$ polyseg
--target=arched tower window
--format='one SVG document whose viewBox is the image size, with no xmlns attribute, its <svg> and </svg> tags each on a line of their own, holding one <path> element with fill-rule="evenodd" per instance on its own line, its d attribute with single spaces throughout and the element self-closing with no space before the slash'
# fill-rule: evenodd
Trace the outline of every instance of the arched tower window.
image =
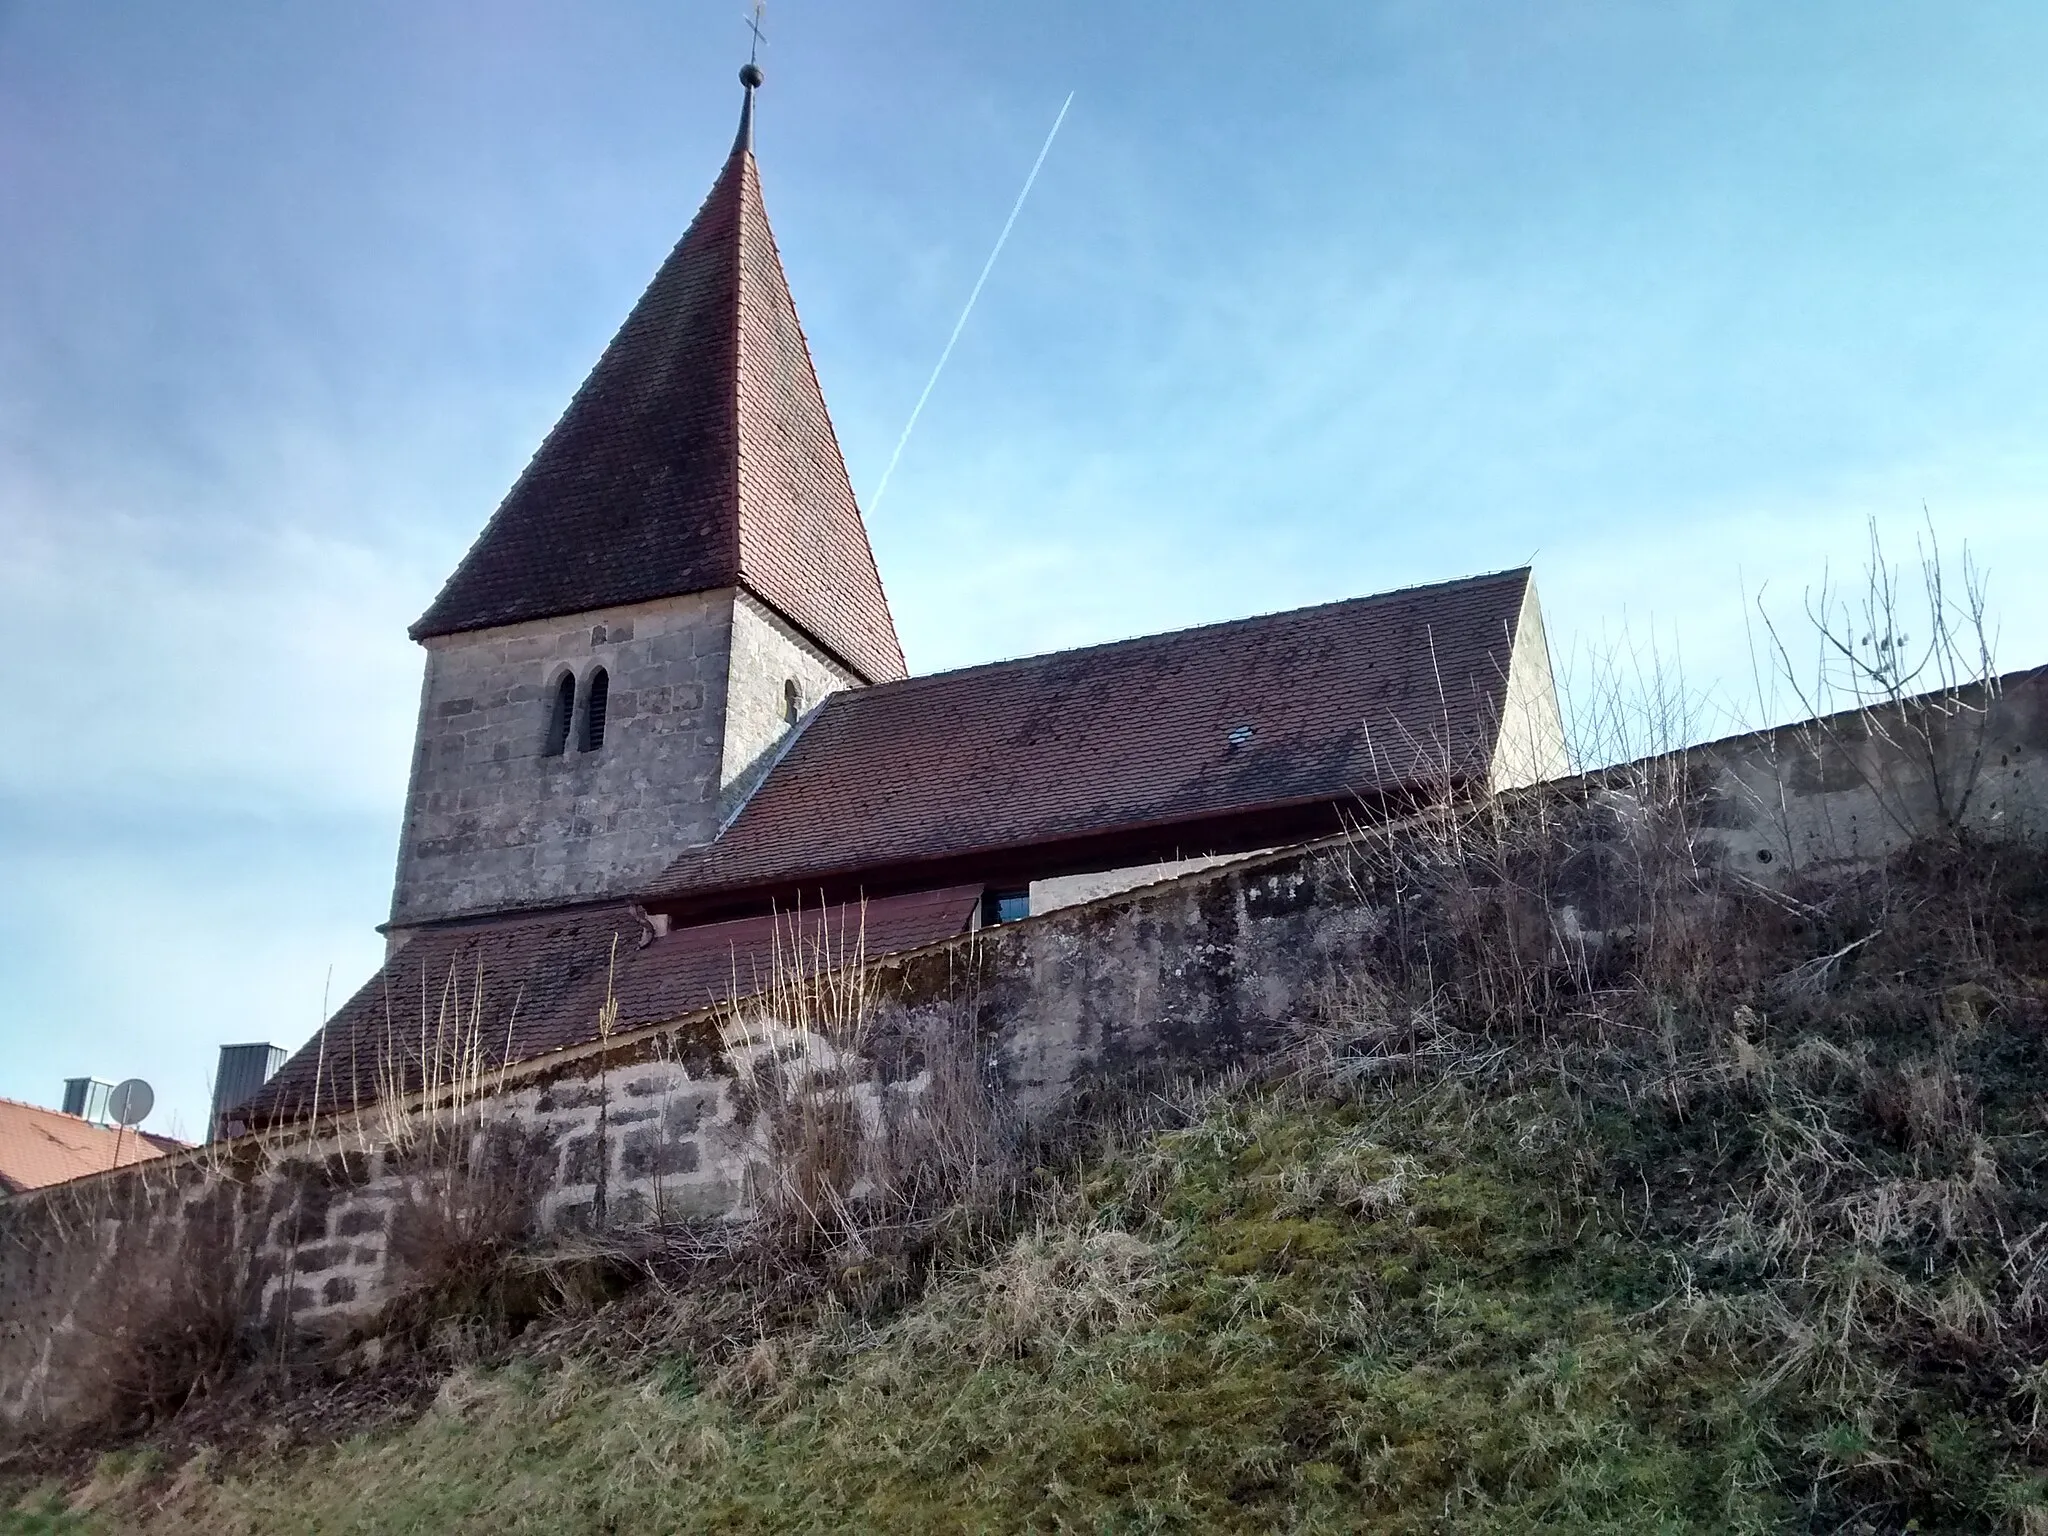
<svg viewBox="0 0 2048 1536">
<path fill-rule="evenodd" d="M 596 668 L 590 675 L 587 692 L 581 750 L 592 753 L 602 748 L 605 735 L 608 700 L 608 675 L 604 668 Z"/>
<path fill-rule="evenodd" d="M 785 681 L 783 688 L 784 700 L 784 719 L 787 724 L 795 724 L 802 713 L 802 691 L 796 680 L 790 679 Z"/>
<path fill-rule="evenodd" d="M 563 754 L 566 749 L 572 727 L 575 705 L 576 683 L 573 673 L 565 672 L 555 686 L 544 746 L 544 755 L 555 756 Z"/>
</svg>

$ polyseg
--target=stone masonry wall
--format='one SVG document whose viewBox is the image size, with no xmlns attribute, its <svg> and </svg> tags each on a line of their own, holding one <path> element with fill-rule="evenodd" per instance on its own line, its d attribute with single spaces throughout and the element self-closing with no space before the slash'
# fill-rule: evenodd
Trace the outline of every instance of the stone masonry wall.
<svg viewBox="0 0 2048 1536">
<path fill-rule="evenodd" d="M 710 838 L 717 825 L 734 603 L 730 589 L 430 640 L 392 910 L 395 927 L 511 905 L 607 894 L 654 876 L 681 847 Z M 544 753 L 557 682 L 565 670 L 575 672 L 580 700 L 597 665 L 609 672 L 609 702 L 604 743 L 598 752 Z"/>
<path fill-rule="evenodd" d="M 1768 880 L 1820 865 L 1882 861 L 1918 837 L 1940 836 L 1959 826 L 1981 836 L 2018 840 L 2048 839 L 2048 667 L 2007 675 L 1991 689 L 1968 689 L 1961 696 L 1843 713 L 1696 747 L 1664 761 L 1688 776 L 1700 799 L 1695 840 L 1748 878 Z"/>
<path fill-rule="evenodd" d="M 829 693 L 860 685 L 859 679 L 750 594 L 740 590 L 733 604 L 723 752 L 720 781 L 725 813 L 729 815 L 760 780 L 790 730 L 786 714 L 786 683 L 797 684 L 799 715 L 810 713 Z"/>
<path fill-rule="evenodd" d="M 308 1136 L 286 1130 L 110 1173 L 0 1206 L 0 1419 L 62 1418 L 88 1408 L 88 1385 L 66 1362 L 90 1332 L 91 1299 L 112 1275 L 140 1273 L 206 1221 L 244 1235 L 250 1316 L 326 1334 L 356 1326 L 419 1280 L 416 1255 L 454 1181 L 499 1201 L 508 1229 L 520 1234 L 742 1213 L 762 1146 L 756 1073 L 768 1059 L 839 1084 L 865 1119 L 930 1080 L 915 1048 L 841 1057 L 830 1041 L 778 1023 L 756 1005 L 751 1019 L 714 1009 L 509 1068 L 463 1105 L 381 1104 Z M 1360 843 L 1341 840 L 1233 863 L 874 963 L 872 1041 L 958 1040 L 992 1091 L 1028 1120 L 1053 1118 L 1089 1087 L 1228 1065 L 1269 1044 L 1333 972 L 1373 951 L 1405 899 L 1363 867 Z M 1677 805 L 1699 864 L 1760 884 L 1818 864 L 1867 865 L 1915 836 L 1958 822 L 1973 835 L 2048 838 L 2048 670 L 2015 676 L 1957 709 L 1877 711 L 1740 738 L 1504 801 L 1555 818 L 1605 848 L 1649 814 L 1645 804 Z M 1610 926 L 1591 907 L 1554 926 L 1564 934 Z M 1371 834 L 1381 840 L 1427 836 L 1422 823 Z"/>
</svg>

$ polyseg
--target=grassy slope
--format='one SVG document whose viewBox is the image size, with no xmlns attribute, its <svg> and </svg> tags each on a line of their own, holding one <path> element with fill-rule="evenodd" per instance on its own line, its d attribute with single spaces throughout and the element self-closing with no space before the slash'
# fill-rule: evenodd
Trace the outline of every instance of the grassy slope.
<svg viewBox="0 0 2048 1536">
<path fill-rule="evenodd" d="M 1599 1196 L 1606 1148 L 1553 1091 L 1433 1094 L 1387 1106 L 1334 1109 L 1260 1101 L 1223 1105 L 1067 1196 L 1069 1219 L 1021 1239 L 996 1263 L 958 1275 L 875 1335 L 850 1322 L 774 1341 L 705 1384 L 676 1359 L 631 1382 L 515 1367 L 454 1378 L 434 1413 L 396 1433 L 303 1455 L 253 1477 L 118 1488 L 137 1463 L 114 1461 L 101 1476 L 105 1510 L 76 1529 L 121 1529 L 148 1509 L 152 1529 L 288 1531 L 777 1529 L 1208 1530 L 1472 1529 L 1775 1529 L 1860 1464 L 1923 1458 L 1946 1486 L 1921 1513 L 1942 1526 L 2037 1504 L 2024 1462 L 1958 1400 L 1910 1447 L 1883 1443 L 1805 1385 L 1769 1390 L 1770 1356 L 1686 1339 L 1703 1319 L 1672 1315 L 1675 1258 L 1669 1247 L 1632 1235 L 1625 1209 Z"/>
<path fill-rule="evenodd" d="M 1771 1515 L 1772 1499 L 1743 1489 L 1757 1428 L 1721 1380 L 1675 1382 L 1661 1330 L 1630 1318 L 1670 1280 L 1655 1250 L 1613 1237 L 1568 1177 L 1580 1150 L 1555 1144 L 1565 1122 L 1543 1094 L 1495 1104 L 1438 1094 L 1379 1113 L 1254 1101 L 1215 1105 L 1193 1126 L 1091 1176 L 1063 1201 L 1068 1219 L 1021 1239 L 998 1262 L 956 1276 L 875 1336 L 849 1325 L 772 1343 L 701 1390 L 682 1360 L 623 1385 L 582 1373 L 510 1369 L 456 1380 L 434 1414 L 395 1435 L 309 1455 L 278 1471 L 170 1499 L 160 1529 L 553 1531 L 567 1529 L 1350 1529 L 1367 1513 L 1389 1529 L 1430 1528 L 1446 1511 L 1513 1530 L 1548 1521 L 1635 1531 L 1684 1516 Z"/>
<path fill-rule="evenodd" d="M 1044 1190 L 1034 1228 L 879 1323 L 832 1311 L 712 1367 L 671 1355 L 631 1375 L 522 1363 L 452 1376 L 433 1412 L 405 1427 L 232 1473 L 113 1457 L 70 1507 L 0 1517 L 0 1530 L 339 1531 L 974 1530 L 1484 1530 L 2048 1529 L 2042 1425 L 2048 1284 L 2037 1255 L 2044 1142 L 2039 954 L 1943 956 L 1901 936 L 1871 943 L 1859 978 L 1732 1017 L 1705 1002 L 1637 1056 L 1614 1046 L 1651 1030 L 1520 1041 L 1503 1053 L 1479 1035 L 1440 1034 L 1430 1072 L 1343 1082 L 1343 1061 L 1308 1084 L 1210 1093 L 1178 1129 L 1148 1137 Z M 2033 875 L 2014 909 L 2037 940 L 2048 905 Z M 1815 954 L 1839 944 L 1825 928 L 1807 937 Z"/>
</svg>

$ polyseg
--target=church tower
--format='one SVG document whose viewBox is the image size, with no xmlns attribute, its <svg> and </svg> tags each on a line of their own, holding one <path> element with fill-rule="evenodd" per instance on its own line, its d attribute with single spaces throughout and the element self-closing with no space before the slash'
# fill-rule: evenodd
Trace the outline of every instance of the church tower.
<svg viewBox="0 0 2048 1536">
<path fill-rule="evenodd" d="M 754 98 L 762 73 L 749 63 L 739 134 L 709 197 L 539 449 L 411 635 L 428 653 L 392 910 L 393 929 L 456 917 L 616 895 L 639 887 L 685 847 L 709 841 L 802 716 L 829 692 L 904 676 L 902 651 L 765 212 L 753 148 Z"/>
</svg>

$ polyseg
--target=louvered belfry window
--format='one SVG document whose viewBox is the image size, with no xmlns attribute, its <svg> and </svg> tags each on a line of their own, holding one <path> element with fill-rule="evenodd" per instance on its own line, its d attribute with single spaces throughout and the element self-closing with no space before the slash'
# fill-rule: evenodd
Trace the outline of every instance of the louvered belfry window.
<svg viewBox="0 0 2048 1536">
<path fill-rule="evenodd" d="M 564 673 L 556 686 L 543 753 L 549 756 L 561 755 L 566 749 L 574 716 L 576 683 L 573 673 Z"/>
<path fill-rule="evenodd" d="M 581 747 L 584 752 L 595 752 L 604 745 L 608 699 L 608 674 L 602 667 L 592 671 L 589 682 Z"/>
</svg>

